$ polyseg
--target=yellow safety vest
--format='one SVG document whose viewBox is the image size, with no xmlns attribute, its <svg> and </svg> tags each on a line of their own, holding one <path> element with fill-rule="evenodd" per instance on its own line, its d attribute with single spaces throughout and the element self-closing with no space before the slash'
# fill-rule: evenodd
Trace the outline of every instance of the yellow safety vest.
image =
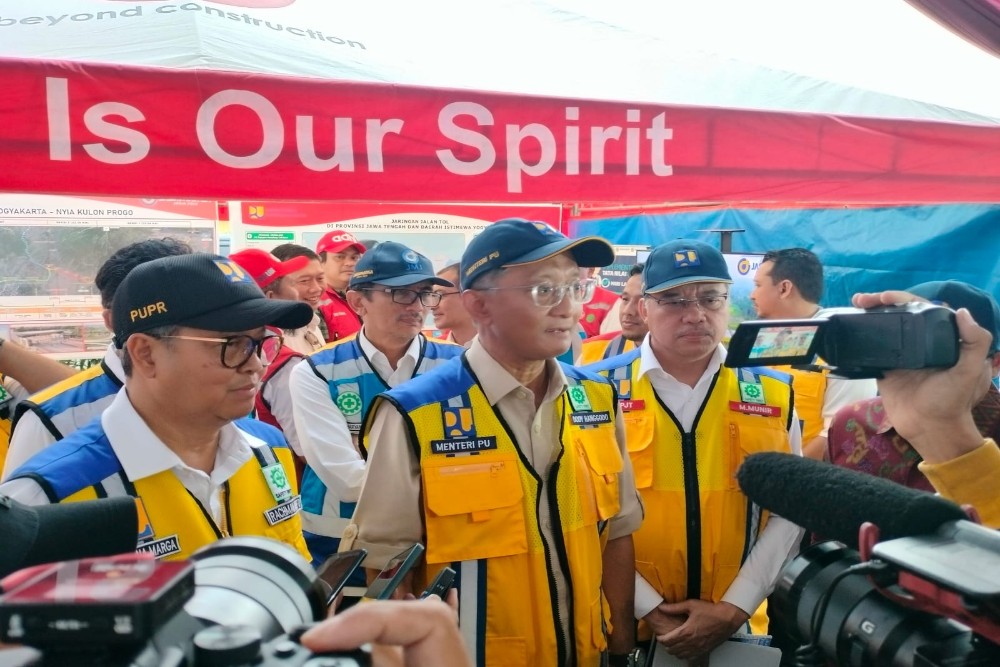
<svg viewBox="0 0 1000 667">
<path fill-rule="evenodd" d="M 522 666 L 549 667 L 568 663 L 567 646 L 573 646 L 573 665 L 598 665 L 607 646 L 608 606 L 601 590 L 603 547 L 606 541 L 606 522 L 620 510 L 618 477 L 625 466 L 616 441 L 614 391 L 610 385 L 588 379 L 572 381 L 571 387 L 560 400 L 557 414 L 562 423 L 562 452 L 549 473 L 555 476 L 555 534 L 562 537 L 556 544 L 545 544 L 541 532 L 537 506 L 540 482 L 535 471 L 526 465 L 502 419 L 473 380 L 466 390 L 467 404 L 446 427 L 447 401 L 414 404 L 395 390 L 388 395 L 405 413 L 420 446 L 427 570 L 417 578 L 425 580 L 444 564 L 459 563 L 462 584 L 460 600 L 464 618 L 473 607 L 479 620 L 474 635 L 476 664 L 500 667 Z M 557 609 L 547 554 L 568 573 L 571 609 Z M 567 394 L 575 388 L 586 391 L 592 411 L 574 412 Z M 473 454 L 448 454 L 470 438 L 484 447 Z M 565 638 L 558 618 L 570 613 L 573 637 Z M 428 395 L 411 385 L 411 400 Z M 464 572 L 472 572 L 478 585 L 469 585 Z M 433 383 L 432 373 L 411 382 Z"/>
<path fill-rule="evenodd" d="M 621 396 L 629 452 L 637 486 L 645 506 L 645 520 L 634 536 L 637 570 L 669 603 L 694 598 L 718 602 L 733 582 L 767 520 L 767 514 L 749 502 L 738 486 L 735 474 L 745 457 L 758 451 L 790 451 L 788 431 L 792 398 L 788 383 L 758 374 L 764 404 L 743 401 L 735 371 L 721 367 L 691 434 L 684 433 L 673 416 L 658 399 L 646 375 L 630 384 L 630 393 Z M 750 618 L 753 632 L 767 633 L 766 605 L 762 605 Z M 639 357 L 633 363 L 632 376 L 638 375 Z M 698 504 L 688 506 L 693 498 Z"/>
<path fill-rule="evenodd" d="M 0 388 L 0 396 L 5 396 L 5 400 L 0 405 L 0 470 L 3 469 L 9 446 L 9 442 L 12 429 L 13 405 L 15 400 L 6 388 Z M 0 382 L 4 382 L 5 376 L 0 373 Z"/>
<path fill-rule="evenodd" d="M 0 418 L 0 470 L 4 469 L 3 468 L 8 450 L 11 431 L 11 421 L 9 417 Z"/>
<path fill-rule="evenodd" d="M 630 351 L 635 348 L 635 343 L 622 337 L 620 333 L 613 336 L 606 335 L 585 339 L 581 344 L 580 358 L 577 364 L 580 367 Z"/>
<path fill-rule="evenodd" d="M 792 376 L 795 399 L 795 409 L 801 424 L 803 445 L 821 434 L 824 424 L 823 412 L 828 371 L 809 371 L 794 369 L 789 366 L 778 366 L 773 369 L 790 374 Z"/>
<path fill-rule="evenodd" d="M 272 449 L 285 472 L 287 483 L 291 485 L 293 497 L 284 503 L 277 503 L 264 479 L 262 466 L 255 457 L 246 462 L 227 483 L 224 495 L 224 526 L 219 526 L 212 518 L 208 508 L 204 508 L 187 490 L 172 471 L 164 471 L 127 485 L 118 486 L 119 494 L 108 484 L 102 485 L 108 495 L 132 495 L 140 501 L 139 532 L 140 542 L 137 550 L 153 553 L 156 557 L 171 560 L 188 558 L 201 547 L 228 536 L 251 535 L 267 537 L 284 542 L 297 549 L 306 560 L 311 560 L 302 534 L 299 510 L 301 504 L 295 479 L 291 451 L 285 447 Z M 75 502 L 98 498 L 95 486 L 89 486 L 65 498 L 62 502 Z"/>
</svg>

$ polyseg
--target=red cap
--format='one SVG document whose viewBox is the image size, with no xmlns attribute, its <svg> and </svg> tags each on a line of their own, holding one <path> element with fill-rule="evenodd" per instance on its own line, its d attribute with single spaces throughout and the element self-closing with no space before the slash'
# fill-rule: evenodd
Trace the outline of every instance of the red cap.
<svg viewBox="0 0 1000 667">
<path fill-rule="evenodd" d="M 354 235 L 349 232 L 341 230 L 332 230 L 324 235 L 317 244 L 316 249 L 317 254 L 326 252 L 333 253 L 342 252 L 348 248 L 353 247 L 358 253 L 363 254 L 366 252 L 365 246 L 358 241 Z"/>
<path fill-rule="evenodd" d="M 250 274 L 259 287 L 263 289 L 276 280 L 289 274 L 306 268 L 310 261 L 308 257 L 302 256 L 295 257 L 283 262 L 279 260 L 268 252 L 258 249 L 246 249 L 229 255 L 229 257 Z"/>
</svg>

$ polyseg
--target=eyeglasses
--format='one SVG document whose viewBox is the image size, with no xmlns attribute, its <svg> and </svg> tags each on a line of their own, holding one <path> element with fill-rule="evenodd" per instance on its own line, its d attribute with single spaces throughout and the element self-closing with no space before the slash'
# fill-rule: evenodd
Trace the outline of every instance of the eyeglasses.
<svg viewBox="0 0 1000 667">
<path fill-rule="evenodd" d="M 255 354 L 265 367 L 274 362 L 282 348 L 283 337 L 279 335 L 266 335 L 260 339 L 256 339 L 248 335 L 242 334 L 220 338 L 214 338 L 176 335 L 152 336 L 156 338 L 163 338 L 188 340 L 222 344 L 220 357 L 222 365 L 227 368 L 234 369 L 240 368 Z"/>
<path fill-rule="evenodd" d="M 445 290 L 437 290 L 433 292 L 440 296 L 438 305 L 440 305 L 440 302 L 444 300 L 444 298 L 449 296 L 461 294 L 461 290 L 443 291 Z"/>
<path fill-rule="evenodd" d="M 411 305 L 419 298 L 421 304 L 426 307 L 432 307 L 437 306 L 440 302 L 442 297 L 442 293 L 431 291 L 418 291 L 402 288 L 362 288 L 358 291 L 383 292 L 390 294 L 393 302 L 402 305 Z"/>
<path fill-rule="evenodd" d="M 529 291 L 536 306 L 549 308 L 558 305 L 568 296 L 572 302 L 579 304 L 588 303 L 594 296 L 596 284 L 595 280 L 581 280 L 573 283 L 558 285 L 547 283 L 525 286 L 498 287 L 478 288 L 482 291 L 496 291 L 517 289 Z"/>
<path fill-rule="evenodd" d="M 655 301 L 658 305 L 679 313 L 684 311 L 690 306 L 696 305 L 705 311 L 717 311 L 721 309 L 726 302 L 728 294 L 700 296 L 693 299 L 675 298 L 658 298 L 646 293 L 645 298 Z"/>
</svg>

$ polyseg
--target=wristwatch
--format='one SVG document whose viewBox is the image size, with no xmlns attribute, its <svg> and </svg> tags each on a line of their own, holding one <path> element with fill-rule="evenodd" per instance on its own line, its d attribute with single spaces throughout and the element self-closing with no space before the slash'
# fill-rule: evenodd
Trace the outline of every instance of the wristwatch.
<svg viewBox="0 0 1000 667">
<path fill-rule="evenodd" d="M 643 664 L 641 648 L 635 648 L 627 653 L 608 653 L 608 667 L 639 667 Z"/>
</svg>

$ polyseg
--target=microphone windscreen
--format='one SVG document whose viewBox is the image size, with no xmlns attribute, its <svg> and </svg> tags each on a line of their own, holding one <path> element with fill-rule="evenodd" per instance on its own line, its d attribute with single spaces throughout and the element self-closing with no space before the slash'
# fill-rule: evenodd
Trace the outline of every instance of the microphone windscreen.
<svg viewBox="0 0 1000 667">
<path fill-rule="evenodd" d="M 930 493 L 914 490 L 884 479 L 838 467 L 829 463 L 777 452 L 764 452 L 748 456 L 737 473 L 738 482 L 745 495 L 758 505 L 826 539 L 837 540 L 854 549 L 858 548 L 858 533 L 862 522 L 871 522 L 879 528 L 881 540 L 931 533 L 945 522 L 969 518 L 959 506 Z"/>
<path fill-rule="evenodd" d="M 128 496 L 74 503 L 37 506 L 25 505 L 0 495 L 0 535 L 4 535 L 4 545 L 0 552 L 0 578 L 28 566 L 60 561 L 113 555 L 135 550 L 138 536 L 138 512 L 134 498 Z"/>
</svg>

